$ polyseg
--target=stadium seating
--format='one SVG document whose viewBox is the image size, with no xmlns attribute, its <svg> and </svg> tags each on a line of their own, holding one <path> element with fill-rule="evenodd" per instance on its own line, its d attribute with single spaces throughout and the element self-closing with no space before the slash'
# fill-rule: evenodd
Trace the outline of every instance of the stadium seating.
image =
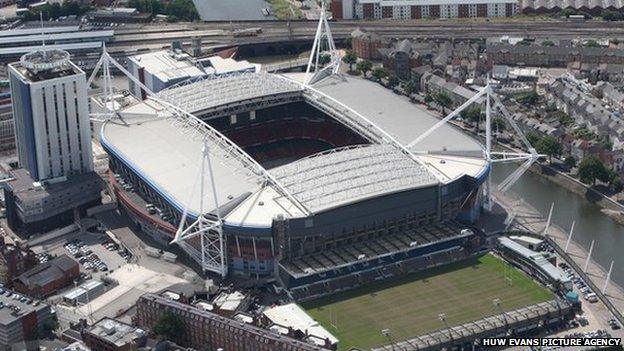
<svg viewBox="0 0 624 351">
<path fill-rule="evenodd" d="M 332 291 L 349 289 L 361 285 L 370 284 L 378 280 L 390 278 L 467 258 L 473 253 L 467 244 L 476 234 L 461 234 L 463 227 L 456 222 L 446 222 L 407 231 L 364 240 L 350 244 L 343 244 L 328 248 L 314 254 L 303 256 L 280 262 L 280 270 L 286 273 L 283 277 L 290 277 L 287 284 L 294 299 L 308 299 L 328 293 Z"/>
<path fill-rule="evenodd" d="M 330 119 L 315 117 L 303 117 L 297 118 L 287 117 L 261 121 L 221 130 L 221 132 L 251 155 L 261 163 L 287 158 L 294 160 L 326 150 L 344 146 L 368 143 L 364 138 L 340 124 Z"/>
</svg>

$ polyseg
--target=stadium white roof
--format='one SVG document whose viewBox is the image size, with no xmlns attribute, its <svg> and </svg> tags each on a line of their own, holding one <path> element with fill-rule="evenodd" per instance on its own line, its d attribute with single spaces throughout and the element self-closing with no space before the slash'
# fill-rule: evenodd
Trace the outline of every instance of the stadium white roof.
<svg viewBox="0 0 624 351">
<path fill-rule="evenodd" d="M 237 75 L 213 77 L 161 91 L 155 100 L 148 100 L 121 110 L 120 119 L 106 123 L 102 129 L 102 142 L 182 211 L 187 206 L 192 215 L 199 212 L 199 197 L 191 196 L 194 182 L 200 170 L 203 136 L 212 133 L 209 138 L 219 202 L 221 206 L 234 198 L 246 198 L 225 216 L 226 224 L 256 227 L 270 227 L 274 215 L 281 214 L 290 217 L 297 217 L 383 194 L 448 182 L 467 174 L 474 177 L 480 176 L 488 166 L 482 155 L 482 145 L 452 126 L 442 127 L 410 151 L 402 147 L 438 121 L 435 116 L 375 83 L 357 78 L 327 79 L 313 86 L 326 96 L 317 93 L 305 94 L 303 86 L 295 80 L 267 73 L 249 73 Z M 342 123 L 356 123 L 360 129 L 367 128 L 372 141 L 371 145 L 346 148 L 318 154 L 267 171 L 216 131 L 210 132 L 208 126 L 192 116 L 185 119 L 176 118 L 159 100 L 166 101 L 190 113 L 252 100 L 283 93 L 300 94 L 307 99 L 331 100 L 333 112 L 349 113 Z M 206 192 L 204 202 L 206 212 L 214 210 L 212 194 Z M 206 176 L 204 189 L 211 189 Z M 467 157 L 471 152 L 476 157 Z"/>
<path fill-rule="evenodd" d="M 184 110 L 193 113 L 235 102 L 284 93 L 300 91 L 302 89 L 300 84 L 276 75 L 264 72 L 216 76 L 210 76 L 190 84 L 176 86 L 161 91 L 157 94 L 160 99 L 174 104 Z"/>
<path fill-rule="evenodd" d="M 440 120 L 433 113 L 419 106 L 411 103 L 407 97 L 400 96 L 374 82 L 364 79 L 346 76 L 344 77 L 330 77 L 316 83 L 314 87 L 347 105 L 393 136 L 405 146 Z M 451 125 L 447 124 L 441 127 L 432 134 L 413 147 L 411 151 L 444 152 L 460 151 L 464 152 L 472 152 L 481 157 L 483 147 L 479 142 L 465 133 Z"/>
<path fill-rule="evenodd" d="M 372 144 L 335 149 L 308 157 L 299 160 L 270 170 L 279 182 L 301 203 L 313 212 L 317 212 L 378 195 L 390 193 L 423 186 L 437 184 L 437 180 L 427 169 L 393 146 Z"/>
</svg>

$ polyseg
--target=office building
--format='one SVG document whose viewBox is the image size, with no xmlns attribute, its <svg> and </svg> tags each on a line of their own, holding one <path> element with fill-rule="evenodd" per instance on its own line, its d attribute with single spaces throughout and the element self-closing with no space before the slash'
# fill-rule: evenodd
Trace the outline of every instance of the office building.
<svg viewBox="0 0 624 351">
<path fill-rule="evenodd" d="M 26 349 L 22 342 L 36 339 L 43 328 L 44 323 L 51 317 L 51 309 L 49 305 L 35 301 L 27 297 L 21 296 L 9 290 L 0 288 L 0 305 L 4 307 L 0 309 L 0 350 L 5 351 L 5 350 Z"/>
<path fill-rule="evenodd" d="M 179 49 L 165 50 L 128 57 L 128 69 L 131 74 L 154 93 L 181 83 L 207 77 L 238 73 L 259 71 L 259 65 L 250 63 L 244 60 L 238 61 L 231 58 L 223 58 L 219 56 L 197 59 Z M 145 99 L 146 95 L 133 81 L 129 80 L 130 91 L 136 96 Z"/>
<path fill-rule="evenodd" d="M 20 166 L 28 171 L 34 181 L 40 181 L 59 178 L 92 171 L 93 167 L 87 96 L 86 76 L 84 72 L 70 61 L 68 52 L 60 50 L 41 50 L 24 55 L 21 60 L 8 66 L 13 104 L 18 155 Z"/>
</svg>

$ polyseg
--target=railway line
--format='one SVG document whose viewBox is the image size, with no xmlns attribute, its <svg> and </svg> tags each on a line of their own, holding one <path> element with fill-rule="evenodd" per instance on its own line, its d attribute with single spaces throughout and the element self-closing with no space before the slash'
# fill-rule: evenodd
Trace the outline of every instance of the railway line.
<svg viewBox="0 0 624 351">
<path fill-rule="evenodd" d="M 580 23 L 560 21 L 511 22 L 507 23 L 483 22 L 454 23 L 443 21 L 430 22 L 396 21 L 339 21 L 331 24 L 334 37 L 339 40 L 347 37 L 357 27 L 374 32 L 387 38 L 414 37 L 471 39 L 476 39 L 506 35 L 535 37 L 540 38 L 567 39 L 604 37 L 624 39 L 624 28 L 616 23 L 592 21 Z M 188 42 L 194 37 L 201 37 L 204 44 L 245 45 L 264 43 L 275 43 L 287 41 L 305 41 L 313 38 L 316 27 L 316 22 L 290 22 L 277 21 L 273 22 L 235 22 L 190 24 L 158 29 L 155 25 L 146 25 L 140 28 L 131 28 L 116 30 L 114 40 L 109 44 L 111 48 L 139 45 L 167 44 L 173 40 Z M 234 37 L 231 30 L 249 28 L 252 27 L 262 27 L 262 32 L 252 37 Z"/>
</svg>

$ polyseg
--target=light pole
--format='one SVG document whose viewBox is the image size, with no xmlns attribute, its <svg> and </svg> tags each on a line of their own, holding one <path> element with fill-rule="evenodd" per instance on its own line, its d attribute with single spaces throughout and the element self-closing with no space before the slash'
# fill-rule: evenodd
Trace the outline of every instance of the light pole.
<svg viewBox="0 0 624 351">
<path fill-rule="evenodd" d="M 501 302 L 499 298 L 495 298 L 494 300 L 493 298 L 493 304 L 501 313 L 505 322 L 506 329 L 508 329 L 508 323 L 506 317 L 506 315 L 502 307 Z M 507 333 L 507 330 L 506 331 Z"/>
<path fill-rule="evenodd" d="M 395 351 L 395 346 L 393 341 L 391 337 L 391 333 L 389 329 L 382 329 L 381 332 L 381 334 L 387 338 L 391 346 L 392 350 L 393 351 Z"/>
<path fill-rule="evenodd" d="M 439 320 L 442 321 L 445 326 L 448 330 L 449 332 L 449 336 L 452 344 L 453 342 L 453 337 L 451 329 L 448 324 L 447 322 L 445 313 L 440 313 L 438 316 Z"/>
</svg>

